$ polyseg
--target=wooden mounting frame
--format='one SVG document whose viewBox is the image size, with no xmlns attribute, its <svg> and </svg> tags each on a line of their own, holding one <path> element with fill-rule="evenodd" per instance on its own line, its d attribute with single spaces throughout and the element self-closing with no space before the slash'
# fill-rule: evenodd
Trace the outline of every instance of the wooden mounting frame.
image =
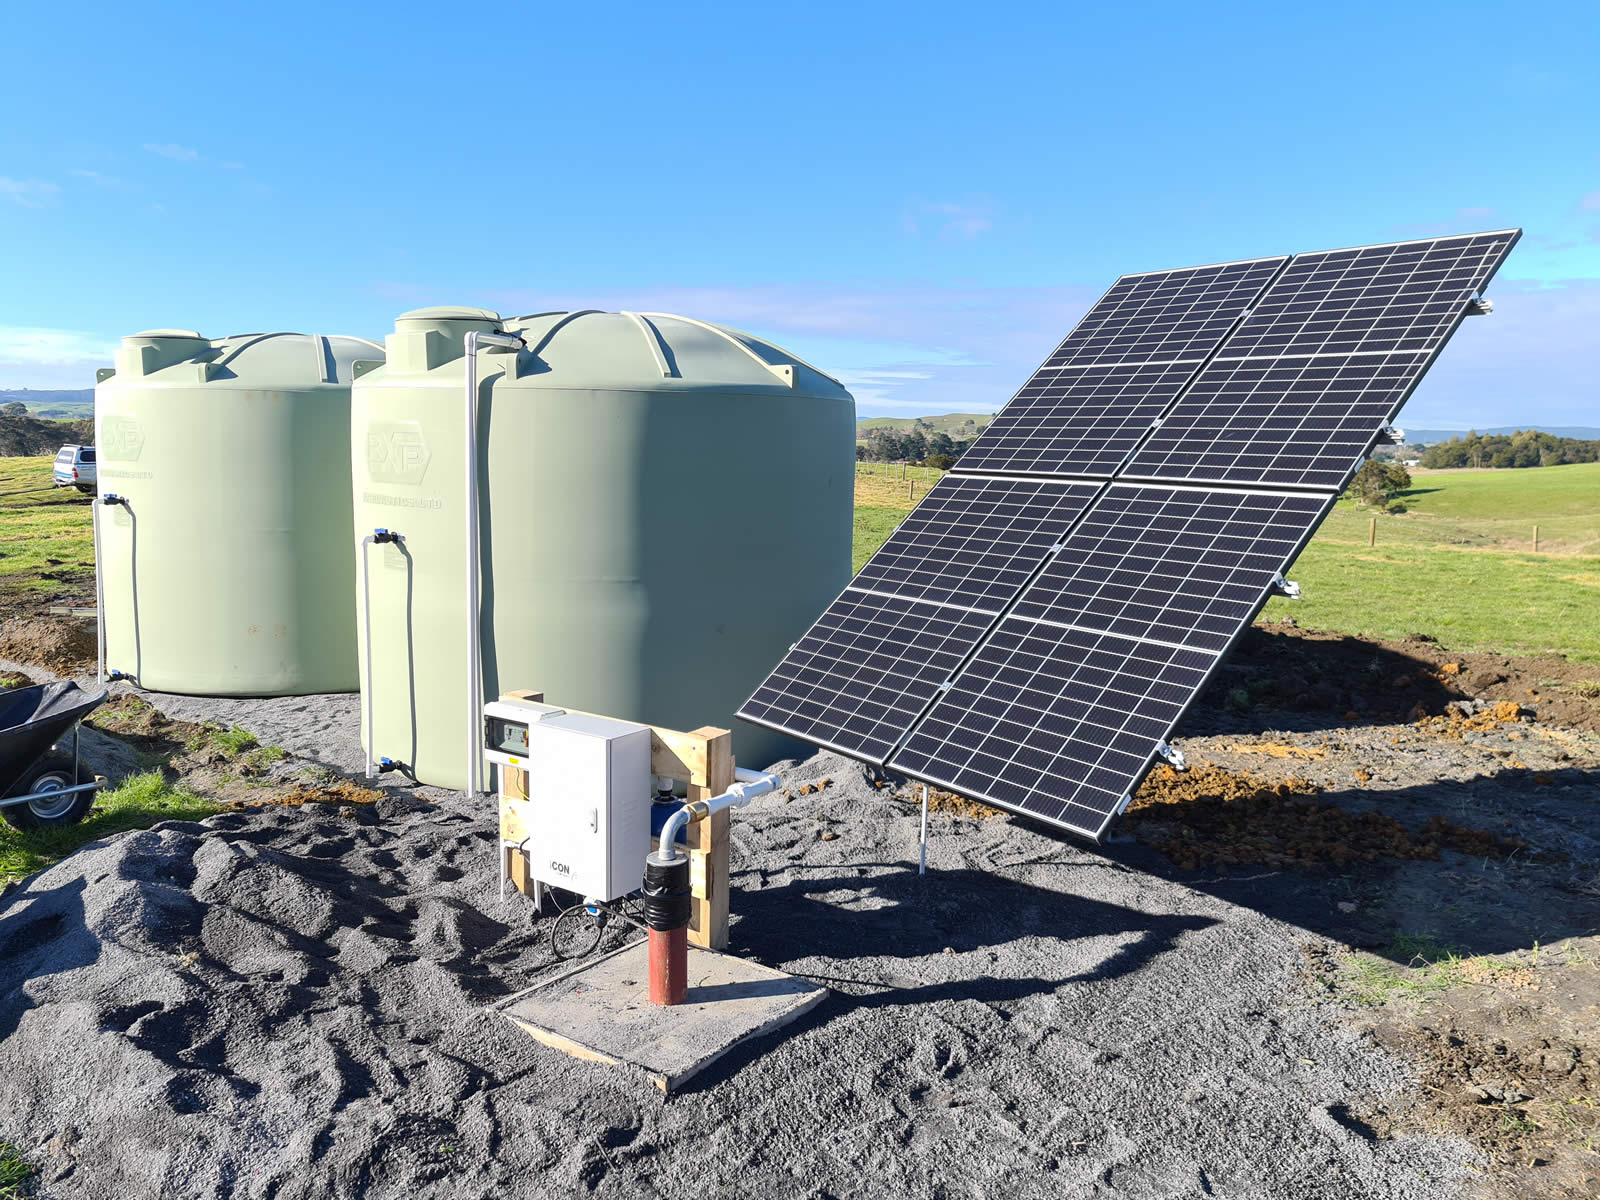
<svg viewBox="0 0 1600 1200">
<path fill-rule="evenodd" d="M 730 811 L 725 810 L 689 824 L 685 835 L 690 866 L 691 898 L 690 944 L 720 951 L 728 945 Z M 651 733 L 651 773 L 686 784 L 688 801 L 703 800 L 721 794 L 736 781 L 731 730 L 708 726 L 687 732 L 649 725 Z M 520 892 L 530 896 L 535 888 L 525 854 L 518 850 L 509 850 L 509 877 Z M 500 699 L 544 703 L 544 693 L 525 690 L 503 693 Z M 528 784 L 525 772 L 521 772 L 521 789 L 526 795 Z"/>
</svg>

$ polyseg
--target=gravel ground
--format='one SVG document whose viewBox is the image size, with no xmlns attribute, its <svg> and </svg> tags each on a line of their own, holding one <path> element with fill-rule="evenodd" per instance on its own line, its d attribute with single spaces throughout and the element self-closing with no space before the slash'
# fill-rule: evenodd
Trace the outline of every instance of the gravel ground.
<svg viewBox="0 0 1600 1200">
<path fill-rule="evenodd" d="M 343 1197 L 544 1195 L 1437 1197 L 1451 1193 L 1475 1155 L 1464 1142 L 1405 1136 L 1374 1142 L 1351 1114 L 1406 1087 L 1408 1071 L 1309 998 L 1298 973 L 1307 930 L 1207 889 L 1138 869 L 1152 854 L 1133 842 L 1096 852 L 1014 819 L 933 815 L 929 876 L 917 877 L 915 807 L 869 785 L 849 761 L 825 753 L 785 768 L 792 794 L 766 797 L 735 817 L 733 951 L 827 983 L 832 996 L 797 1025 L 734 1053 L 667 1100 L 629 1071 L 579 1062 L 531 1041 L 490 1007 L 552 967 L 541 926 L 521 898 L 495 902 L 492 804 L 445 793 L 428 805 L 398 793 L 374 806 L 232 813 L 121 836 L 81 851 L 0 900 L 0 1132 L 43 1163 L 45 1196 Z M 153 697 L 170 715 L 237 723 L 297 754 L 348 770 L 358 765 L 352 696 L 232 702 Z M 821 794 L 792 793 L 827 778 Z"/>
</svg>

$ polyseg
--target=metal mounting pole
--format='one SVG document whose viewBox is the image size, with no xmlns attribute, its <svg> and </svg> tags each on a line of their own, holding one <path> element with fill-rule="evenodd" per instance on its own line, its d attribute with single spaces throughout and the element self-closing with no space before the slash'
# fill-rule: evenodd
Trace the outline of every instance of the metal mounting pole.
<svg viewBox="0 0 1600 1200">
<path fill-rule="evenodd" d="M 925 783 L 922 787 L 921 802 L 920 855 L 919 866 L 919 876 L 926 875 L 928 813 L 929 795 L 928 787 Z"/>
</svg>

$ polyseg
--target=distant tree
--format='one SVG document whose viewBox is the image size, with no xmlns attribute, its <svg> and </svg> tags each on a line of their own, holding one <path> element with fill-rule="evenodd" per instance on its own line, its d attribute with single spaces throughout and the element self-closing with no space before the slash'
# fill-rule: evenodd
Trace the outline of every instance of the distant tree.
<svg viewBox="0 0 1600 1200">
<path fill-rule="evenodd" d="M 13 401 L 0 405 L 0 415 L 7 417 L 18 417 L 26 415 L 27 411 L 27 407 L 24 403 L 17 401 Z"/>
<path fill-rule="evenodd" d="M 905 436 L 902 441 L 902 450 L 904 458 L 912 462 L 921 462 L 929 452 L 929 445 L 927 439 L 921 430 L 915 428 L 911 433 Z"/>
<path fill-rule="evenodd" d="M 924 461 L 924 465 L 942 470 L 949 470 L 956 462 L 955 457 L 947 453 L 935 453 L 929 455 Z"/>
<path fill-rule="evenodd" d="M 953 456 L 956 447 L 953 440 L 948 433 L 941 431 L 933 434 L 928 440 L 928 449 L 931 455 L 948 457 Z"/>
<path fill-rule="evenodd" d="M 857 461 L 862 461 L 868 459 L 868 452 L 867 448 L 864 444 L 858 443 L 855 448 L 855 456 Z"/>
<path fill-rule="evenodd" d="M 1363 505 L 1384 506 L 1392 496 L 1409 488 L 1411 483 L 1409 472 L 1402 465 L 1374 460 L 1370 460 L 1362 466 L 1352 481 L 1349 489 Z"/>
</svg>

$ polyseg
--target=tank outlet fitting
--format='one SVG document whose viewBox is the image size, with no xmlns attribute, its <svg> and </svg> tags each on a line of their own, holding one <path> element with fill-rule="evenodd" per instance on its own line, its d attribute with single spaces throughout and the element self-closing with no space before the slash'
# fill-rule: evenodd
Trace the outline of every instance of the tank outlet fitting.
<svg viewBox="0 0 1600 1200">
<path fill-rule="evenodd" d="M 668 858 L 653 853 L 646 858 L 642 893 L 648 936 L 649 999 L 652 1004 L 666 1006 L 682 1004 L 687 996 L 687 934 L 691 908 L 688 858 L 675 852 Z"/>
</svg>

